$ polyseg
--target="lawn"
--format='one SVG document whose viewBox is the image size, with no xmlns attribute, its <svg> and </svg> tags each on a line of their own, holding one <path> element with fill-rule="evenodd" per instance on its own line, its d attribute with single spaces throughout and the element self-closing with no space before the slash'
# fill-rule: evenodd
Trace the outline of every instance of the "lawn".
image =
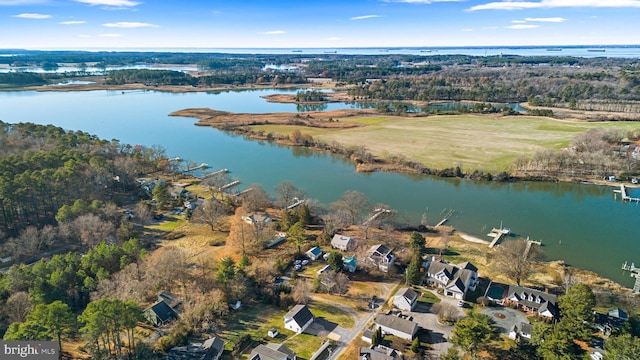
<svg viewBox="0 0 640 360">
<path fill-rule="evenodd" d="M 183 215 L 166 215 L 162 221 L 156 224 L 150 225 L 147 228 L 164 231 L 168 232 L 174 230 L 178 227 L 182 225 L 187 223 Z"/>
<path fill-rule="evenodd" d="M 308 306 L 316 318 L 323 318 L 328 321 L 337 324 L 342 327 L 346 329 L 352 329 L 355 324 L 353 317 L 349 314 L 343 310 L 339 308 L 326 303 L 315 301 Z"/>
<path fill-rule="evenodd" d="M 417 301 L 420 302 L 428 303 L 429 304 L 433 304 L 437 303 L 441 301 L 437 296 L 430 291 L 426 289 L 418 287 L 414 287 L 414 290 L 420 294 L 423 294 L 418 297 Z"/>
<path fill-rule="evenodd" d="M 573 122 L 541 117 L 513 116 L 507 117 L 463 115 L 435 116 L 413 118 L 399 117 L 364 116 L 357 118 L 342 119 L 342 121 L 356 122 L 366 126 L 356 128 L 344 129 L 322 129 L 283 125 L 273 125 L 257 126 L 253 129 L 280 134 L 289 134 L 296 129 L 326 143 L 338 142 L 346 146 L 355 146 L 364 145 L 375 155 L 380 157 L 401 156 L 421 162 L 427 167 L 442 168 L 461 166 L 464 171 L 472 171 L 476 169 L 493 172 L 507 170 L 518 157 L 529 155 L 538 150 L 545 149 L 560 149 L 568 146 L 575 135 L 593 128 L 618 128 L 624 130 L 638 127 L 638 123 L 630 122 Z"/>
</svg>

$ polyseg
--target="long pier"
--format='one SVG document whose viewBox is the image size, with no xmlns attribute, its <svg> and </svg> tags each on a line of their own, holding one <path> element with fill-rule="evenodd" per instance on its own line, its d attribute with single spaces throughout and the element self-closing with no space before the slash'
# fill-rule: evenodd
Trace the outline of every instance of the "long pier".
<svg viewBox="0 0 640 360">
<path fill-rule="evenodd" d="M 640 268 L 635 267 L 635 264 L 633 263 L 632 262 L 630 266 L 625 260 L 625 262 L 622 266 L 622 270 L 627 271 L 628 271 L 632 274 L 630 276 L 635 278 L 635 283 L 633 289 L 633 293 L 637 293 L 640 292 Z"/>
<path fill-rule="evenodd" d="M 614 193 L 620 193 L 623 201 L 627 201 L 640 203 L 640 198 L 628 196 L 625 185 L 621 184 L 620 186 L 620 190 L 614 190 Z"/>
<path fill-rule="evenodd" d="M 297 200 L 294 203 L 286 207 L 287 210 L 289 210 L 293 209 L 302 204 L 306 202 L 306 200 L 304 199 L 300 199 L 294 198 L 294 200 Z"/>
<path fill-rule="evenodd" d="M 436 228 L 437 228 L 441 226 L 453 215 L 454 211 L 455 210 L 450 210 L 440 222 L 433 227 Z"/>
<path fill-rule="evenodd" d="M 207 173 L 200 176 L 198 178 L 202 179 L 202 180 L 217 176 L 218 175 L 226 174 L 228 171 L 229 170 L 225 168 L 217 171 Z"/>
<path fill-rule="evenodd" d="M 184 173 L 193 171 L 201 169 L 205 169 L 209 167 L 209 165 L 205 163 L 201 163 L 201 164 L 196 166 L 190 167 L 183 171 Z"/>
<path fill-rule="evenodd" d="M 236 180 L 220 187 L 219 190 L 222 191 L 234 186 L 238 185 L 242 181 L 238 180 Z"/>
<path fill-rule="evenodd" d="M 378 208 L 374 209 L 374 214 L 363 222 L 363 225 L 367 225 L 376 219 L 384 214 L 389 214 L 394 212 L 393 210 L 381 208 Z"/>
</svg>

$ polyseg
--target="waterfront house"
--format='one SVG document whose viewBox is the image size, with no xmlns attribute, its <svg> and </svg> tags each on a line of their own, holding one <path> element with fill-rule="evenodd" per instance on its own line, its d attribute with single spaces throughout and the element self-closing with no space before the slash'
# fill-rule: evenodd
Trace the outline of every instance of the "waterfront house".
<svg viewBox="0 0 640 360">
<path fill-rule="evenodd" d="M 168 351 L 167 360 L 219 360 L 224 350 L 224 343 L 219 337 L 214 337 L 206 340 L 202 343 L 190 343 L 186 346 L 174 347 Z"/>
<path fill-rule="evenodd" d="M 273 220 L 272 219 L 268 214 L 250 214 L 252 215 L 242 216 L 242 219 L 247 223 L 256 226 L 265 226 L 271 224 Z"/>
<path fill-rule="evenodd" d="M 251 360 L 296 360 L 296 354 L 290 349 L 285 345 L 281 344 L 269 343 L 270 344 L 262 345 L 264 344 L 259 345 L 251 351 L 249 358 Z"/>
<path fill-rule="evenodd" d="M 372 246 L 366 253 L 366 258 L 367 262 L 374 264 L 379 270 L 384 272 L 388 272 L 390 267 L 394 264 L 395 260 L 392 250 L 388 249 L 385 245 L 381 244 Z"/>
<path fill-rule="evenodd" d="M 412 289 L 406 287 L 398 290 L 398 291 L 394 297 L 393 305 L 397 308 L 401 310 L 408 311 L 412 311 L 417 303 L 418 293 Z"/>
<path fill-rule="evenodd" d="M 331 241 L 331 247 L 342 251 L 349 251 L 355 244 L 355 239 L 351 237 L 343 235 L 337 234 L 335 234 Z"/>
<path fill-rule="evenodd" d="M 444 295 L 461 300 L 463 299 L 467 291 L 473 291 L 479 283 L 477 269 L 473 264 L 466 262 L 456 265 L 440 260 L 433 259 L 426 262 L 426 273 L 423 281 L 426 285 L 444 289 Z"/>
<path fill-rule="evenodd" d="M 508 285 L 496 283 L 492 283 L 488 289 L 485 297 L 502 305 L 513 304 L 518 308 L 528 313 L 535 314 L 539 316 L 552 319 L 558 317 L 557 296 L 547 292 L 515 285 Z M 499 288 L 505 289 L 499 294 L 500 298 L 494 298 L 489 290 Z"/>
<path fill-rule="evenodd" d="M 316 246 L 307 251 L 305 254 L 309 259 L 315 261 L 321 258 L 322 254 L 323 253 L 321 248 L 317 246 Z"/>
<path fill-rule="evenodd" d="M 301 333 L 314 321 L 314 317 L 307 306 L 298 304 L 294 306 L 284 317 L 284 327 L 297 333 Z"/>
<path fill-rule="evenodd" d="M 609 309 L 607 313 L 594 312 L 594 327 L 602 332 L 606 335 L 610 335 L 613 330 L 621 330 L 624 324 L 624 323 L 628 321 L 628 315 L 622 310 L 618 308 Z"/>
<path fill-rule="evenodd" d="M 378 314 L 374 321 L 377 326 L 381 328 L 383 335 L 392 335 L 410 341 L 413 339 L 419 328 L 418 324 L 410 320 L 398 316 L 383 314 Z"/>
</svg>

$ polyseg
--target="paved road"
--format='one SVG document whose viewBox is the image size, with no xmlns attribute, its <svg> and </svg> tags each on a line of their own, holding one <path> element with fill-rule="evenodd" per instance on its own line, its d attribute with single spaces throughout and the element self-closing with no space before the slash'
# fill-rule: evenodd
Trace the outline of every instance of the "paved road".
<svg viewBox="0 0 640 360">
<path fill-rule="evenodd" d="M 341 336 L 340 340 L 336 342 L 336 347 L 332 351 L 328 359 L 332 360 L 336 359 L 343 353 L 347 346 L 349 344 L 362 332 L 367 325 L 374 317 L 378 311 L 372 311 L 367 315 L 361 318 L 354 318 L 356 321 L 354 328 L 343 336 Z M 387 287 L 385 285 L 385 293 L 379 298 L 386 303 L 388 300 L 395 286 Z M 355 312 L 354 310 L 349 308 L 349 313 L 353 315 Z M 343 308 L 337 304 L 333 303 L 331 304 L 337 307 Z M 345 309 L 349 307 L 345 307 L 344 311 L 348 311 Z"/>
</svg>

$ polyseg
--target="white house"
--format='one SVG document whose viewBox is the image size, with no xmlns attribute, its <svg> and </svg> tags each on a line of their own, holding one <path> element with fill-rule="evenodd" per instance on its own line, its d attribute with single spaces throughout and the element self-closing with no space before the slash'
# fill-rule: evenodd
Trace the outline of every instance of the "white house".
<svg viewBox="0 0 640 360">
<path fill-rule="evenodd" d="M 284 317 L 284 327 L 297 333 L 302 333 L 314 320 L 314 316 L 306 305 L 295 305 Z"/>
<path fill-rule="evenodd" d="M 273 220 L 272 219 L 268 214 L 253 214 L 246 216 L 242 216 L 242 219 L 247 223 L 255 226 L 256 225 L 261 226 L 259 225 L 265 226 L 271 224 Z"/>
<path fill-rule="evenodd" d="M 518 324 L 514 324 L 510 330 L 508 337 L 511 339 L 515 340 L 519 338 L 522 338 L 531 339 L 532 333 L 532 325 L 528 323 L 521 322 L 518 326 Z"/>
<path fill-rule="evenodd" d="M 366 260 L 371 263 L 375 264 L 375 265 L 379 270 L 384 272 L 388 272 L 390 267 L 394 264 L 395 260 L 392 250 L 388 249 L 384 244 L 380 244 L 371 247 L 367 252 Z"/>
<path fill-rule="evenodd" d="M 378 314 L 374 320 L 375 324 L 381 328 L 383 335 L 392 335 L 407 340 L 411 341 L 417 332 L 419 327 L 417 323 L 398 316 L 382 314 Z"/>
<path fill-rule="evenodd" d="M 394 298 L 393 304 L 396 308 L 407 311 L 412 311 L 417 303 L 418 293 L 412 289 L 407 287 L 399 289 Z"/>
<path fill-rule="evenodd" d="M 312 248 L 305 253 L 307 257 L 311 260 L 315 261 L 322 257 L 322 253 L 323 253 L 321 248 L 317 246 Z"/>
<path fill-rule="evenodd" d="M 337 234 L 335 234 L 332 239 L 331 242 L 331 246 L 336 249 L 343 251 L 347 251 L 351 249 L 354 245 L 355 243 L 355 239 L 351 237 L 343 235 Z"/>
<path fill-rule="evenodd" d="M 434 260 L 427 263 L 426 272 L 424 283 L 428 285 L 444 289 L 444 295 L 462 300 L 467 291 L 474 291 L 479 282 L 477 272 L 477 268 L 469 262 L 465 262 L 457 265 L 450 264 L 443 261 Z"/>
</svg>

